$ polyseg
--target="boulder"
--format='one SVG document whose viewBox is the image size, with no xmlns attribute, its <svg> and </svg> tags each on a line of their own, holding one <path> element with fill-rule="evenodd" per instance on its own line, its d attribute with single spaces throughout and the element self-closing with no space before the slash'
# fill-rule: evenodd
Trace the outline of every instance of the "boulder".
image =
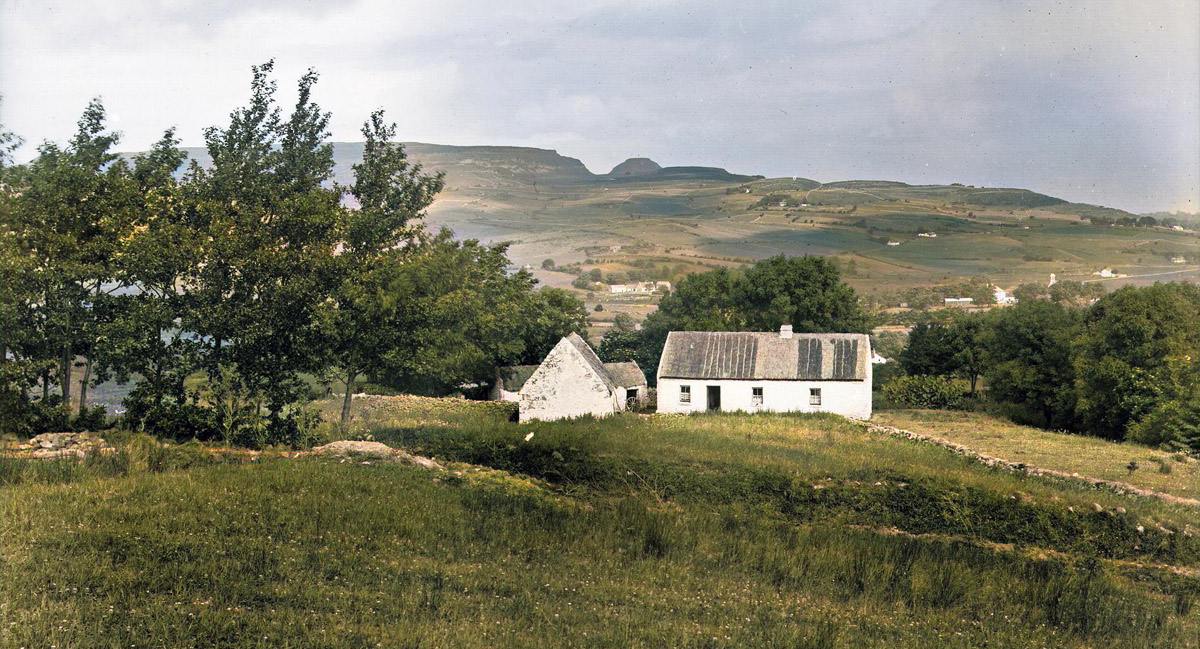
<svg viewBox="0 0 1200 649">
<path fill-rule="evenodd" d="M 313 448 L 312 453 L 321 455 L 362 458 L 369 458 L 389 462 L 401 462 L 432 469 L 442 469 L 441 465 L 429 458 L 410 454 L 402 450 L 393 448 L 379 442 L 369 441 L 341 440 Z"/>
</svg>

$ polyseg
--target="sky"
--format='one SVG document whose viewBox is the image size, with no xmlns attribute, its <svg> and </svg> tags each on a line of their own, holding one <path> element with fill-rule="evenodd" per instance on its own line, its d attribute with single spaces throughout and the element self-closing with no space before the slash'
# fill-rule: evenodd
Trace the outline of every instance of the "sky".
<svg viewBox="0 0 1200 649">
<path fill-rule="evenodd" d="M 807 177 L 822 181 L 864 179 L 1022 187 L 1072 200 L 1136 211 L 1200 211 L 1200 0 L 1110 0 L 1087 2 L 978 0 L 668 2 L 664 1 L 465 2 L 460 0 L 205 0 L 0 1 L 0 123 L 27 141 L 17 159 L 30 159 L 41 141 L 66 142 L 89 99 L 100 96 L 126 151 L 144 150 L 172 125 L 186 146 L 201 146 L 204 127 L 227 124 L 229 112 L 248 99 L 251 65 L 274 59 L 282 104 L 294 99 L 296 81 L 310 66 L 321 74 L 314 99 L 332 113 L 333 140 L 359 141 L 359 127 L 373 109 L 384 108 L 403 140 L 450 144 L 519 145 L 555 149 L 601 174 L 629 156 L 648 156 L 661 164 L 722 166 L 736 173 Z"/>
</svg>

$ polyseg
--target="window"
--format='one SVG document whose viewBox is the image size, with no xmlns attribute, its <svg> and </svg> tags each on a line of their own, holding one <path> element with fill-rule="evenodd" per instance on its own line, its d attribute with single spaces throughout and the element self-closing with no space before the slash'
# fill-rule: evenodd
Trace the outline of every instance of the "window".
<svg viewBox="0 0 1200 649">
<path fill-rule="evenodd" d="M 752 406 L 763 406 L 763 387 L 752 387 Z"/>
<path fill-rule="evenodd" d="M 817 406 L 821 405 L 821 388 L 810 388 L 810 405 Z"/>
<path fill-rule="evenodd" d="M 679 402 L 682 404 L 691 404 L 691 386 L 685 385 L 680 387 L 680 393 Z"/>
</svg>

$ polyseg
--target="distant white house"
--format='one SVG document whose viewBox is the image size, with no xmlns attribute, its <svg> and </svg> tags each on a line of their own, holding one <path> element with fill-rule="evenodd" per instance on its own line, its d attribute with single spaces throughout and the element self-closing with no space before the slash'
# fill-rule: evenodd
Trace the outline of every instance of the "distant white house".
<svg viewBox="0 0 1200 649">
<path fill-rule="evenodd" d="M 785 325 L 777 332 L 669 332 L 658 369 L 657 402 L 659 413 L 689 413 L 709 411 L 829 412 L 860 419 L 869 419 L 872 409 L 872 356 L 869 337 L 863 334 L 794 334 L 790 325 Z"/>
<path fill-rule="evenodd" d="M 918 237 L 929 238 L 936 238 L 938 235 L 934 232 L 922 232 L 917 235 Z"/>
<path fill-rule="evenodd" d="M 667 281 L 647 281 L 630 284 L 618 284 L 610 285 L 610 293 L 615 294 L 649 294 L 658 290 L 671 291 L 672 287 L 671 283 Z"/>
<path fill-rule="evenodd" d="M 1110 278 L 1119 276 L 1110 268 L 1104 268 L 1099 271 L 1093 273 L 1093 275 L 1099 276 L 1105 278 Z"/>
<path fill-rule="evenodd" d="M 885 364 L 891 361 L 887 358 L 872 350 L 870 361 L 872 365 L 876 365 Z"/>
<path fill-rule="evenodd" d="M 967 297 L 951 297 L 947 298 L 944 298 L 944 306 L 969 306 L 973 304 L 973 298 Z"/>
<path fill-rule="evenodd" d="M 1014 296 L 1010 295 L 1006 290 L 999 287 L 993 287 L 993 294 L 997 305 L 1001 305 L 1002 306 L 1015 304 L 1017 300 Z"/>
<path fill-rule="evenodd" d="M 897 246 L 901 245 L 901 242 L 893 240 L 889 240 L 886 245 L 889 246 Z"/>
<path fill-rule="evenodd" d="M 1182 264 L 1186 263 L 1187 259 L 1181 256 L 1176 256 L 1171 259 L 1172 264 L 1173 263 L 1178 264 Z"/>
<path fill-rule="evenodd" d="M 605 416 L 624 410 L 630 401 L 646 395 L 647 383 L 644 374 L 635 362 L 603 364 L 588 344 L 577 334 L 571 333 L 557 344 L 539 365 L 502 368 L 501 376 L 493 390 L 493 398 L 518 402 L 520 421 L 539 420 L 554 420 L 584 415 Z"/>
<path fill-rule="evenodd" d="M 1184 227 L 1180 225 L 1173 225 L 1171 230 L 1178 231 L 1183 231 Z"/>
</svg>

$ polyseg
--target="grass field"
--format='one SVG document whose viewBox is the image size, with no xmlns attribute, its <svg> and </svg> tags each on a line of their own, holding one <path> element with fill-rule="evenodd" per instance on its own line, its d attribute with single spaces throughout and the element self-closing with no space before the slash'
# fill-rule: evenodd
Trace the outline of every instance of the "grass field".
<svg viewBox="0 0 1200 649">
<path fill-rule="evenodd" d="M 989 469 L 940 448 L 867 433 L 861 426 L 834 417 L 746 415 L 619 417 L 528 426 L 507 423 L 503 407 L 459 401 L 402 398 L 363 400 L 360 425 L 376 438 L 439 458 L 450 470 L 432 471 L 393 464 L 215 453 L 194 446 L 160 447 L 141 437 L 118 438 L 122 453 L 77 464 L 3 462 L 2 645 L 6 647 L 572 647 L 1196 647 L 1199 544 L 1196 509 Z"/>
<path fill-rule="evenodd" d="M 1167 453 L 1133 444 L 1122 444 L 1091 437 L 1050 432 L 1035 428 L 1017 425 L 1002 419 L 976 413 L 941 411 L 882 411 L 875 414 L 874 421 L 965 445 L 982 454 L 1041 468 L 1080 474 L 1094 478 L 1128 483 L 1138 487 L 1194 499 L 1200 499 L 1200 471 L 1195 460 L 1185 455 Z M 1136 463 L 1134 470 L 1130 471 L 1130 462 Z"/>
</svg>

